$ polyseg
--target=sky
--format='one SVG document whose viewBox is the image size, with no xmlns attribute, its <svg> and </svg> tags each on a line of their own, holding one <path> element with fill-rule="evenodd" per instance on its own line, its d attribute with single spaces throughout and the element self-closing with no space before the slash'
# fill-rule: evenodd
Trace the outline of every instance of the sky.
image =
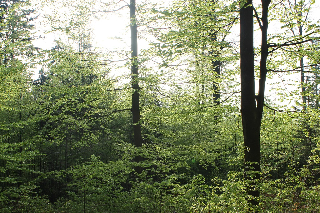
<svg viewBox="0 0 320 213">
<path fill-rule="evenodd" d="M 115 50 L 130 48 L 129 7 L 127 5 L 130 0 L 101 0 L 106 5 L 110 4 L 106 10 L 99 6 L 99 1 L 92 0 L 88 0 L 86 4 L 90 5 L 90 2 L 95 2 L 97 6 L 88 6 L 95 12 L 90 14 L 90 23 L 92 42 L 93 47 L 97 48 L 96 51 Z M 49 14 L 53 14 L 55 18 L 65 20 L 60 24 L 65 25 L 72 19 L 64 9 L 58 8 L 60 3 L 64 7 L 70 7 L 69 4 L 64 3 L 66 0 L 55 0 L 51 6 L 44 6 L 38 1 L 49 2 L 52 0 L 32 0 L 38 11 L 39 17 L 36 23 L 37 30 L 36 31 L 37 35 L 41 35 L 41 38 L 37 39 L 34 43 L 36 46 L 40 46 L 45 49 L 50 49 L 54 44 L 54 40 L 61 38 L 61 34 L 57 33 L 44 33 L 50 29 L 50 24 L 45 17 Z M 137 4 L 147 2 L 151 4 L 155 2 L 158 4 L 168 4 L 171 0 L 136 0 Z M 146 44 L 141 39 L 139 42 L 139 46 L 143 46 Z M 83 0 L 76 0 L 77 4 L 80 6 Z"/>
<path fill-rule="evenodd" d="M 93 18 L 91 24 L 92 32 L 91 30 L 92 41 L 92 45 L 98 50 L 103 51 L 107 49 L 111 50 L 124 49 L 130 48 L 129 16 L 129 7 L 125 7 L 120 10 L 116 12 L 112 12 L 104 13 L 103 12 L 94 14 L 94 16 L 99 18 Z M 37 28 L 37 35 L 41 35 L 41 38 L 37 39 L 34 43 L 36 46 L 40 46 L 45 49 L 50 49 L 54 44 L 54 40 L 61 38 L 61 34 L 57 33 L 43 33 L 50 28 L 48 23 L 44 20 L 44 15 L 53 11 L 48 8 L 50 7 L 45 7 L 41 6 L 40 16 L 36 24 Z M 309 19 L 315 21 L 319 21 L 320 17 L 320 0 L 316 0 L 309 15 Z M 269 32 L 277 31 L 280 27 L 273 24 L 269 26 Z M 140 40 L 138 45 L 141 47 L 148 46 L 144 41 Z M 119 0 L 118 8 L 121 8 L 127 2 Z M 238 28 L 233 28 L 236 30 L 234 34 L 236 38 L 238 35 Z M 61 8 L 59 8 L 59 12 L 64 13 L 68 13 Z M 153 0 L 149 0 L 150 3 L 160 1 Z M 258 44 L 260 39 L 256 39 L 257 42 L 256 47 Z M 255 0 L 256 4 L 261 1 Z M 117 6 L 113 6 L 112 8 L 117 8 Z M 61 14 L 55 17 L 61 17 Z M 138 3 L 142 1 L 137 0 Z M 167 3 L 171 1 L 167 0 Z M 111 1 L 116 1 L 114 0 L 108 0 Z"/>
<path fill-rule="evenodd" d="M 130 39 L 129 16 L 129 7 L 123 7 L 127 2 L 123 0 L 116 1 L 120 4 L 115 5 L 111 5 L 111 8 L 115 10 L 122 7 L 122 9 L 116 12 L 100 12 L 96 13 L 91 17 L 97 17 L 91 19 L 91 28 L 92 44 L 95 51 L 104 53 L 108 51 L 113 51 L 130 50 Z M 42 37 L 34 42 L 35 45 L 48 50 L 54 46 L 54 40 L 61 38 L 61 34 L 57 33 L 43 33 L 50 28 L 43 15 L 53 11 L 43 6 L 41 8 L 39 20 L 37 24 L 38 34 Z M 268 79 L 267 82 L 266 95 L 270 97 L 274 96 L 273 93 L 267 91 L 275 90 L 280 84 L 289 94 L 297 88 L 292 86 L 294 82 L 299 81 L 300 75 L 298 74 L 284 78 L 280 74 L 275 76 L 272 80 Z M 320 0 L 315 0 L 315 4 L 313 5 L 309 15 L 308 16 L 311 21 L 315 22 L 320 20 Z M 239 26 L 234 26 L 230 39 L 238 42 L 239 34 Z M 269 24 L 269 33 L 278 32 L 282 28 L 276 23 Z M 57 17 L 69 18 L 67 11 L 60 8 L 58 8 Z M 141 49 L 149 47 L 146 41 L 140 39 L 137 46 Z M 260 38 L 259 31 L 257 28 L 255 36 L 255 46 L 260 45 Z M 258 0 L 254 0 L 254 5 L 256 6 L 261 2 Z M 148 3 L 159 2 L 155 0 L 149 0 Z M 98 12 L 101 8 L 93 8 Z M 115 2 L 115 0 L 104 0 L 111 2 Z M 168 4 L 171 0 L 166 0 L 165 3 Z M 137 4 L 143 0 L 137 0 Z M 55 0 L 55 7 L 58 5 Z M 64 25 L 64 22 L 60 23 Z"/>
</svg>

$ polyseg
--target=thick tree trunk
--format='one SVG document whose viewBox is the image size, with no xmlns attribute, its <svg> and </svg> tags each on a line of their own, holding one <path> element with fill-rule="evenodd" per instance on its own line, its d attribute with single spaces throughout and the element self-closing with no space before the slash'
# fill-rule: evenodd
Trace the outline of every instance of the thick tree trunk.
<svg viewBox="0 0 320 213">
<path fill-rule="evenodd" d="M 252 0 L 247 0 L 246 4 L 240 9 L 240 57 L 241 79 L 241 104 L 242 120 L 244 140 L 245 150 L 244 149 L 245 159 L 245 176 L 248 186 L 247 191 L 249 195 L 253 196 L 253 199 L 248 200 L 254 205 L 258 205 L 259 191 L 258 182 L 260 178 L 260 130 L 263 110 L 265 91 L 265 85 L 267 70 L 268 42 L 267 44 L 268 16 L 268 8 L 271 0 L 262 0 L 262 16 L 261 21 L 259 18 L 259 23 L 262 35 L 261 52 L 260 68 L 259 91 L 257 97 L 255 94 L 254 60 L 253 29 L 253 11 Z"/>
<path fill-rule="evenodd" d="M 264 100 L 265 83 L 267 70 L 266 65 L 268 53 L 267 35 L 268 21 L 268 8 L 270 1 L 266 0 L 262 0 L 263 11 L 260 26 L 262 34 L 261 56 L 260 67 L 259 94 L 256 97 L 255 92 L 254 58 L 253 32 L 254 34 L 253 19 L 253 11 L 252 0 L 247 0 L 246 4 L 240 9 L 240 51 L 241 85 L 241 107 L 244 141 L 245 151 L 244 149 L 245 159 L 245 176 L 248 186 L 247 191 L 249 195 L 253 196 L 254 199 L 248 200 L 254 205 L 258 205 L 259 189 L 257 181 L 259 180 L 260 176 L 260 131 Z"/>
<path fill-rule="evenodd" d="M 244 149 L 245 159 L 245 177 L 248 182 L 248 189 L 247 187 L 248 194 L 256 198 L 259 197 L 259 191 L 255 185 L 254 181 L 260 177 L 256 174 L 260 171 L 260 129 L 258 123 L 258 117 L 256 105 L 255 87 L 254 64 L 253 27 L 253 13 L 252 0 L 248 0 L 246 4 L 240 9 L 240 57 L 241 79 L 241 107 L 244 141 L 245 151 Z M 250 200 L 253 204 L 257 204 L 257 200 Z"/>
</svg>

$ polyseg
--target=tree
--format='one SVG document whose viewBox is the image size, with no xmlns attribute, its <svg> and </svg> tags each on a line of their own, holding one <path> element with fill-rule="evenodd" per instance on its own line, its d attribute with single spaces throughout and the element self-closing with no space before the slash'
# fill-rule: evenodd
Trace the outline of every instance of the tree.
<svg viewBox="0 0 320 213">
<path fill-rule="evenodd" d="M 302 45 L 316 39 L 312 37 L 317 31 L 317 27 L 314 25 L 310 25 L 314 27 L 307 28 L 310 32 L 303 36 L 301 27 L 302 23 L 301 7 L 299 10 L 297 4 L 294 8 L 294 11 L 300 11 L 293 19 L 297 19 L 297 24 L 299 31 L 299 35 L 295 35 L 291 37 L 281 36 L 272 36 L 272 39 L 279 39 L 282 43 L 273 43 L 268 40 L 268 16 L 270 0 L 262 0 L 262 8 L 261 17 L 260 19 L 259 14 L 252 4 L 251 0 L 248 1 L 245 1 L 240 10 L 240 41 L 241 91 L 241 108 L 245 150 L 246 178 L 250 180 L 259 180 L 260 164 L 260 132 L 265 96 L 265 85 L 267 72 L 272 70 L 267 68 L 274 66 L 272 63 L 267 64 L 267 58 L 270 53 L 274 53 L 280 49 L 293 49 L 295 50 Z M 254 45 L 253 47 L 253 22 L 254 16 L 257 20 L 261 31 L 261 46 L 258 48 L 260 56 L 258 95 L 255 94 Z M 298 55 L 300 62 L 300 67 L 292 70 L 302 71 L 301 77 L 302 81 L 304 77 L 303 64 L 303 55 L 305 55 L 307 51 L 300 47 L 299 51 L 293 52 L 293 54 Z M 258 187 L 255 185 L 249 186 L 248 193 L 256 198 L 259 197 Z M 293 31 L 294 24 L 285 20 L 284 28 L 289 26 L 289 30 Z M 286 61 L 282 61 L 281 65 L 289 62 Z M 257 201 L 252 201 L 253 204 L 257 204 Z M 252 176 L 252 172 L 257 173 Z"/>
<path fill-rule="evenodd" d="M 307 107 L 307 99 L 308 93 L 307 89 L 308 85 L 308 80 L 314 70 L 311 69 L 317 64 L 312 63 L 313 59 L 310 53 L 314 52 L 314 41 L 318 39 L 311 37 L 315 35 L 316 28 L 316 24 L 311 22 L 310 15 L 311 9 L 314 2 L 313 0 L 299 0 L 301 1 L 293 0 L 290 1 L 284 1 L 279 4 L 280 6 L 276 6 L 276 11 L 280 12 L 281 16 L 279 19 L 282 24 L 285 31 L 284 35 L 280 36 L 284 39 L 289 40 L 305 40 L 298 45 L 288 46 L 287 49 L 283 48 L 282 49 L 285 53 L 285 57 L 288 64 L 289 64 L 291 60 L 291 66 L 293 67 L 288 70 L 300 72 L 300 86 L 301 90 L 299 95 L 301 96 L 301 105 L 303 110 L 306 111 Z M 309 39 L 309 43 L 305 41 Z M 291 50 L 298 50 L 299 51 L 293 51 Z"/>
<path fill-rule="evenodd" d="M 159 58 L 164 62 L 160 65 L 160 69 L 172 69 L 169 71 L 183 74 L 183 81 L 188 81 L 189 85 L 187 86 L 191 88 L 190 94 L 195 95 L 199 100 L 197 101 L 203 105 L 219 105 L 221 100 L 221 93 L 228 93 L 227 89 L 221 83 L 229 74 L 227 69 L 221 70 L 222 66 L 227 66 L 236 56 L 230 53 L 231 43 L 228 37 L 231 29 L 238 20 L 234 12 L 236 3 L 224 4 L 222 2 L 214 0 L 200 1 L 194 0 L 188 1 L 176 1 L 171 8 L 162 10 L 154 9 L 155 17 L 155 22 L 162 27 L 150 27 L 158 42 L 153 42 Z M 186 80 L 190 76 L 190 80 Z"/>
<path fill-rule="evenodd" d="M 34 134 L 34 140 L 41 155 L 35 164 L 37 170 L 47 175 L 37 179 L 37 183 L 39 187 L 40 194 L 48 196 L 52 203 L 66 196 L 67 186 L 72 179 L 72 173 L 71 168 L 86 162 L 91 158 L 91 155 L 95 155 L 105 162 L 116 160 L 121 156 L 116 148 L 119 144 L 129 140 L 131 135 L 129 131 L 128 118 L 124 116 L 118 115 L 116 105 L 120 98 L 116 96 L 111 80 L 106 75 L 107 70 L 100 65 L 99 56 L 98 54 L 74 51 L 71 47 L 65 46 L 60 43 L 57 47 L 49 51 L 47 67 L 42 68 L 45 70 L 39 80 L 35 81 L 32 90 L 33 97 L 37 107 L 34 108 L 35 112 L 35 119 L 37 122 L 37 128 Z M 66 174 L 63 178 L 58 175 L 62 173 Z"/>
<path fill-rule="evenodd" d="M 260 166 L 260 130 L 263 110 L 264 102 L 264 97 L 267 68 L 268 45 L 267 41 L 268 25 L 268 8 L 271 0 L 262 0 L 262 16 L 261 20 L 258 18 L 262 36 L 261 50 L 260 69 L 259 91 L 257 96 L 255 93 L 255 83 L 253 35 L 254 31 L 253 24 L 253 13 L 254 9 L 252 4 L 252 0 L 247 0 L 241 5 L 240 14 L 240 58 L 241 80 L 241 104 L 242 122 L 244 139 L 245 167 L 245 176 L 247 180 L 254 180 L 249 182 L 248 194 L 256 198 L 251 200 L 252 204 L 258 205 L 259 190 L 256 181 L 259 180 Z"/>
<path fill-rule="evenodd" d="M 36 123 L 34 119 L 34 104 L 32 101 L 31 86 L 31 76 L 28 69 L 32 66 L 29 64 L 35 53 L 31 40 L 32 40 L 31 33 L 32 25 L 30 24 L 31 16 L 33 10 L 27 8 L 27 1 L 1 1 L 0 34 L 0 132 L 0 151 L 1 170 L 0 175 L 1 189 L 1 193 L 0 205 L 1 211 L 16 212 L 19 205 L 23 208 L 31 204 L 32 189 L 34 189 L 33 178 L 38 175 L 34 166 L 34 163 L 39 155 L 39 153 L 35 146 L 33 133 L 36 127 Z"/>
<path fill-rule="evenodd" d="M 130 18 L 131 40 L 131 64 L 132 86 L 133 91 L 132 98 L 132 115 L 133 127 L 134 141 L 134 145 L 137 147 L 141 147 L 143 143 L 142 132 L 141 134 L 140 111 L 140 98 L 139 89 L 140 91 L 139 82 L 139 77 L 138 68 L 139 64 L 138 57 L 138 47 L 137 43 L 138 37 L 137 27 L 136 10 L 136 5 L 135 0 L 131 0 L 130 3 Z M 138 156 L 137 161 L 138 161 L 142 160 Z"/>
</svg>

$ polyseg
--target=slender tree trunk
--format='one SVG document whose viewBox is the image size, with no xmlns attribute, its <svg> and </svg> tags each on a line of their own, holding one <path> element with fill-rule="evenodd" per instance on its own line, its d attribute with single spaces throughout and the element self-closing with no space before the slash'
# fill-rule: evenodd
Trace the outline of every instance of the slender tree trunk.
<svg viewBox="0 0 320 213">
<path fill-rule="evenodd" d="M 130 22 L 131 36 L 131 63 L 132 85 L 133 92 L 132 97 L 132 111 L 133 125 L 134 141 L 134 145 L 137 147 L 141 147 L 143 142 L 141 131 L 140 116 L 141 118 L 140 112 L 139 95 L 140 97 L 139 90 L 140 90 L 138 76 L 138 57 L 137 36 L 137 26 L 135 13 L 136 9 L 135 4 L 135 0 L 130 0 L 130 18 L 131 24 Z M 136 160 L 139 161 L 141 160 L 139 156 Z"/>
<path fill-rule="evenodd" d="M 67 170 L 68 166 L 68 139 L 69 141 L 68 136 L 65 141 L 65 151 L 64 155 L 65 153 L 64 159 L 65 157 L 65 164 L 64 167 L 65 165 L 65 170 Z"/>
<path fill-rule="evenodd" d="M 213 100 L 216 105 L 220 105 L 220 97 L 221 97 L 220 93 L 219 80 L 221 72 L 221 61 L 216 59 L 220 53 L 214 53 L 214 51 L 211 51 L 210 53 L 212 57 L 214 57 L 211 61 L 213 69 L 213 70 L 216 74 L 217 80 L 213 82 L 213 92 L 214 90 L 213 96 Z M 217 32 L 210 32 L 211 41 L 213 42 L 213 43 L 217 41 Z M 217 18 L 214 12 L 216 11 L 212 11 L 213 17 L 212 16 L 212 21 L 216 21 Z M 214 4 L 216 4 L 216 0 L 212 0 L 210 1 Z"/>
<path fill-rule="evenodd" d="M 315 109 L 319 109 L 319 97 L 318 99 L 319 95 L 318 84 L 319 83 L 315 82 L 314 91 L 315 89 Z M 319 80 L 319 77 L 317 73 L 315 73 L 315 80 L 316 82 L 318 78 Z"/>
<path fill-rule="evenodd" d="M 303 110 L 305 111 L 307 107 L 307 105 L 305 93 L 305 89 L 306 89 L 304 84 L 305 84 L 304 68 L 304 59 L 302 56 L 300 60 L 301 76 L 301 93 L 303 105 Z M 300 35 L 302 35 L 301 33 Z"/>
<path fill-rule="evenodd" d="M 213 97 L 214 102 L 218 107 L 220 104 L 220 100 L 221 94 L 220 96 L 219 80 L 218 78 L 220 78 L 221 71 L 220 67 L 221 69 L 221 62 L 218 60 L 213 60 L 212 63 L 214 71 L 217 75 L 217 78 L 218 80 L 213 82 L 213 88 L 214 92 Z"/>
<path fill-rule="evenodd" d="M 303 55 L 300 60 L 301 77 L 301 93 L 303 105 L 303 110 L 305 111 L 307 107 L 305 92 L 305 88 L 306 89 L 304 84 L 305 84 L 304 67 L 304 60 Z M 302 38 L 303 32 L 303 27 L 301 22 L 300 21 L 298 22 L 299 28 L 299 34 Z M 299 17 L 302 18 L 302 11 L 299 13 Z M 300 9 L 302 10 L 302 8 Z"/>
</svg>

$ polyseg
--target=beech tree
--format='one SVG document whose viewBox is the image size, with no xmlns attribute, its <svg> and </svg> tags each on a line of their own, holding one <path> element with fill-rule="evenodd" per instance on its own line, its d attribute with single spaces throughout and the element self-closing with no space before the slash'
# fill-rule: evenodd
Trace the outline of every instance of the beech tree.
<svg viewBox="0 0 320 213">
<path fill-rule="evenodd" d="M 0 169 L 0 185 L 1 189 L 0 194 L 0 210 L 6 212 L 12 212 L 16 211 L 19 205 L 24 202 L 34 202 L 27 198 L 32 192 L 33 188 L 31 183 L 36 174 L 36 170 L 33 163 L 39 154 L 34 146 L 33 133 L 35 128 L 34 111 L 31 92 L 31 76 L 28 68 L 32 67 L 30 62 L 35 54 L 34 48 L 31 42 L 32 36 L 30 32 L 32 28 L 31 22 L 33 10 L 27 7 L 27 1 L 11 0 L 6 1 L 2 0 L 0 3 Z"/>
<path fill-rule="evenodd" d="M 246 0 L 242 6 L 241 4 L 240 15 L 240 58 L 241 80 L 241 104 L 242 122 L 244 139 L 245 167 L 245 176 L 247 180 L 254 180 L 249 182 L 248 183 L 248 194 L 254 197 L 255 199 L 250 201 L 254 204 L 258 204 L 259 191 L 258 186 L 256 181 L 259 180 L 260 166 L 260 131 L 264 102 L 265 86 L 267 70 L 268 42 L 267 44 L 268 22 L 268 8 L 271 0 L 262 0 L 262 14 L 261 21 L 258 17 L 262 36 L 261 47 L 260 69 L 259 90 L 258 95 L 255 94 L 255 81 L 254 58 L 254 48 L 253 33 L 254 35 L 253 15 L 254 9 L 252 4 L 252 0 Z"/>
<path fill-rule="evenodd" d="M 41 78 L 30 85 L 31 80 L 27 77 L 27 65 L 10 53 L 21 50 L 12 47 L 4 35 L 7 31 L 1 28 L 3 57 L 0 66 L 0 188 L 0 209 L 4 212 L 180 212 L 306 212 L 319 211 L 319 133 L 319 110 L 310 108 L 305 111 L 295 110 L 283 113 L 277 109 L 278 103 L 270 101 L 265 93 L 266 79 L 279 69 L 297 66 L 303 54 L 309 64 L 319 64 L 319 52 L 314 37 L 308 37 L 309 33 L 316 32 L 315 26 L 306 24 L 304 34 L 292 36 L 282 32 L 268 33 L 268 21 L 281 23 L 285 32 L 295 23 L 295 30 L 299 29 L 299 12 L 291 21 L 283 15 L 288 10 L 277 2 L 248 0 L 177 0 L 170 6 L 145 6 L 142 1 L 131 0 L 129 5 L 126 1 L 105 0 L 94 15 L 130 9 L 131 48 L 121 50 L 127 57 L 115 57 L 98 54 L 90 47 L 87 25 L 91 12 L 99 8 L 88 2 L 81 0 L 77 2 L 64 2 L 59 5 L 75 9 L 64 17 L 59 14 L 60 8 L 55 8 L 57 21 L 55 27 L 72 40 L 71 45 L 66 45 L 62 42 L 43 56 Z M 138 52 L 138 26 L 140 36 L 150 37 L 143 29 L 152 29 L 152 48 Z M 254 24 L 260 27 L 262 44 L 254 46 Z M 235 40 L 232 25 L 238 23 L 240 9 L 240 45 Z M 240 85 L 238 61 L 240 55 L 241 99 L 237 96 Z M 288 62 L 274 53 L 290 58 L 290 51 L 295 57 Z M 110 73 L 120 71 L 127 74 L 115 77 Z M 16 38 L 15 45 L 22 47 L 20 40 Z M 254 84 L 256 78 L 260 78 L 258 86 Z M 241 100 L 241 115 L 238 107 Z M 301 71 L 299 66 L 294 72 Z M 127 16 L 129 11 L 122 11 Z"/>
<path fill-rule="evenodd" d="M 261 3 L 262 10 L 260 14 L 254 7 L 252 0 L 242 1 L 240 12 L 240 58 L 241 80 L 241 108 L 244 143 L 245 148 L 244 152 L 245 156 L 245 177 L 248 182 L 248 186 L 247 190 L 249 195 L 253 196 L 256 199 L 250 199 L 252 204 L 258 204 L 259 190 L 258 182 L 260 177 L 259 173 L 261 172 L 260 161 L 260 134 L 261 124 L 265 99 L 265 88 L 268 71 L 275 71 L 268 68 L 268 55 L 280 50 L 295 50 L 294 54 L 299 58 L 300 66 L 292 71 L 301 71 L 301 81 L 304 81 L 304 72 L 303 55 L 307 55 L 308 48 L 301 48 L 302 45 L 318 39 L 317 35 L 317 26 L 315 25 L 311 28 L 307 28 L 309 32 L 305 35 L 302 34 L 302 9 L 297 10 L 304 3 L 301 1 L 299 6 L 296 1 L 294 11 L 300 11 L 296 16 L 297 21 L 296 25 L 299 30 L 299 35 L 294 35 L 290 37 L 271 36 L 273 40 L 278 42 L 272 43 L 268 38 L 268 17 L 270 0 L 262 0 Z M 261 32 L 261 46 L 257 49 L 260 56 L 258 93 L 256 95 L 255 78 L 255 57 L 253 36 L 254 32 L 254 19 L 256 19 Z M 280 18 L 281 22 L 285 23 L 284 29 L 286 27 L 293 31 L 294 24 L 285 19 Z M 305 91 L 303 84 L 302 91 Z M 286 63 L 284 60 L 281 65 Z M 304 97 L 302 102 L 305 102 Z M 271 67 L 276 65 L 269 65 Z M 276 4 L 273 8 L 277 6 Z M 275 60 L 271 58 L 270 60 Z"/>
<path fill-rule="evenodd" d="M 140 116 L 141 118 L 140 111 L 140 105 L 139 82 L 138 63 L 139 65 L 138 56 L 138 35 L 137 28 L 136 9 L 136 5 L 135 0 L 131 0 L 130 3 L 130 18 L 131 40 L 131 64 L 132 86 L 133 91 L 132 98 L 132 115 L 133 127 L 134 141 L 134 145 L 137 147 L 141 147 L 143 142 L 141 131 Z"/>
</svg>

